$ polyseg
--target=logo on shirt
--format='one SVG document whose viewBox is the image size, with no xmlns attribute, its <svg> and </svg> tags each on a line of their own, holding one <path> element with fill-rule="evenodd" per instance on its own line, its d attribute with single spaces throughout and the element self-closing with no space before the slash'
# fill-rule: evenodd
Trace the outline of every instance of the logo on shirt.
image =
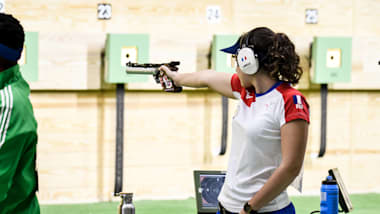
<svg viewBox="0 0 380 214">
<path fill-rule="evenodd" d="M 254 101 L 255 103 L 255 95 L 253 91 L 251 95 L 251 92 L 247 90 L 245 92 L 241 93 L 241 98 L 245 104 L 246 104 L 249 108 Z"/>
<path fill-rule="evenodd" d="M 293 101 L 296 106 L 296 109 L 303 109 L 303 105 L 302 103 L 301 96 L 299 95 L 293 95 Z"/>
<path fill-rule="evenodd" d="M 246 99 L 250 99 L 254 97 L 248 93 L 246 95 Z"/>
</svg>

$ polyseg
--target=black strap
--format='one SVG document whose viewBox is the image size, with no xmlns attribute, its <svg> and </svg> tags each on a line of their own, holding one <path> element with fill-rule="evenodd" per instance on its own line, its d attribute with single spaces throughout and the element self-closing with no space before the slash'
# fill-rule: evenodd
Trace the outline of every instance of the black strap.
<svg viewBox="0 0 380 214">
<path fill-rule="evenodd" d="M 326 151 L 326 141 L 327 129 L 326 131 L 327 125 L 327 103 L 328 85 L 326 84 L 321 84 L 321 139 L 319 152 L 318 157 L 323 157 Z"/>
<path fill-rule="evenodd" d="M 220 150 L 219 155 L 224 155 L 226 151 L 227 143 L 228 124 L 228 98 L 224 96 L 222 96 L 222 133 L 221 142 L 221 146 Z"/>
<path fill-rule="evenodd" d="M 116 93 L 116 99 L 117 103 L 116 108 L 116 138 L 115 171 L 115 179 L 114 196 L 117 196 L 121 191 L 122 193 L 123 177 L 123 142 L 124 110 L 124 84 L 117 84 Z"/>
</svg>

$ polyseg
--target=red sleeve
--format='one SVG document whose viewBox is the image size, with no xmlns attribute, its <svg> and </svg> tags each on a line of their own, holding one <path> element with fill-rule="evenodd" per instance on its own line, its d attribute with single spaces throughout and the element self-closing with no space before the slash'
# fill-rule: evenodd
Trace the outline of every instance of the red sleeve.
<svg viewBox="0 0 380 214">
<path fill-rule="evenodd" d="M 308 123 L 310 122 L 309 115 L 309 106 L 305 98 L 302 94 L 295 94 L 290 97 L 286 100 L 285 107 L 285 121 L 288 122 L 299 119 L 307 121 Z"/>
<path fill-rule="evenodd" d="M 235 91 L 240 93 L 242 89 L 241 85 L 240 80 L 237 74 L 236 73 L 234 74 L 233 75 L 231 79 L 231 85 L 232 91 Z"/>
<path fill-rule="evenodd" d="M 285 121 L 283 122 L 287 123 L 293 120 L 295 120 L 299 119 L 304 120 L 310 123 L 309 106 L 304 96 L 299 91 L 292 88 L 286 84 L 284 84 L 279 87 L 279 91 L 282 93 L 284 101 L 284 111 Z"/>
</svg>

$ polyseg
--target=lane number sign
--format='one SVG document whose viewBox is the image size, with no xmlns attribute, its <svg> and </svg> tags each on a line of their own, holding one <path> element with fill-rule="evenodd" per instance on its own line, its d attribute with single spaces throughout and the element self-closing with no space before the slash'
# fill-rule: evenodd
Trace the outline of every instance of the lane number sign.
<svg viewBox="0 0 380 214">
<path fill-rule="evenodd" d="M 308 24 L 317 24 L 318 22 L 318 10 L 316 9 L 306 9 L 305 14 L 305 23 Z"/>
<path fill-rule="evenodd" d="M 221 19 L 221 10 L 220 6 L 216 5 L 212 6 L 208 6 L 206 9 L 206 16 L 208 23 L 220 23 Z"/>
<path fill-rule="evenodd" d="M 111 19 L 112 15 L 112 8 L 111 4 L 103 3 L 99 3 L 101 4 L 98 4 L 97 12 L 98 16 L 98 19 L 103 20 L 107 20 Z"/>
</svg>

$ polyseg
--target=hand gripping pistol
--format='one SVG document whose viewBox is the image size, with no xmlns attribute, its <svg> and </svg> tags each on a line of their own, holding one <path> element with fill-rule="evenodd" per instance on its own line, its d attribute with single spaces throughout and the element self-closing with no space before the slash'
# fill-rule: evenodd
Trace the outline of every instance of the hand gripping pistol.
<svg viewBox="0 0 380 214">
<path fill-rule="evenodd" d="M 178 67 L 176 66 L 181 65 L 179 61 L 173 61 L 169 63 L 155 64 L 149 64 L 151 63 L 144 64 L 134 63 L 128 62 L 126 65 L 126 73 L 129 74 L 148 74 L 153 75 L 154 79 L 155 79 L 156 83 L 162 83 L 162 86 L 165 92 L 181 92 L 183 87 L 179 87 L 174 84 L 173 80 L 168 77 L 165 73 L 159 70 L 159 67 L 163 65 L 167 66 L 170 70 L 174 71 L 178 71 Z"/>
</svg>

